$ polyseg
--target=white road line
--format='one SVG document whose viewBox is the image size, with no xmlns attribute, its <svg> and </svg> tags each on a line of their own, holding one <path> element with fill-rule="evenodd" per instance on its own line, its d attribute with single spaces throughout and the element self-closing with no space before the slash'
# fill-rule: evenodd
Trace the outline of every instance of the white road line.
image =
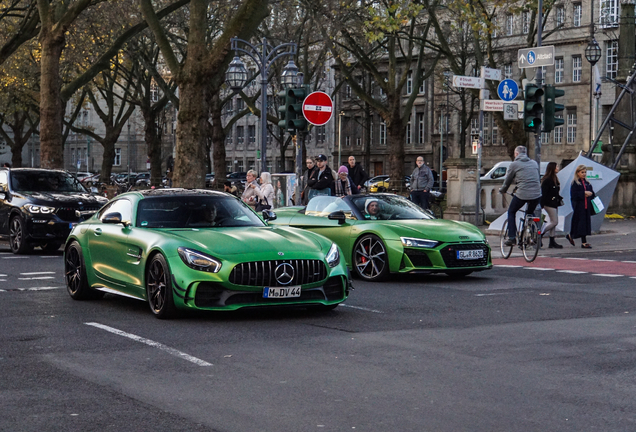
<svg viewBox="0 0 636 432">
<path fill-rule="evenodd" d="M 16 290 L 21 291 L 39 291 L 48 290 L 59 289 L 63 289 L 66 287 L 33 287 L 31 288 L 20 288 Z"/>
<path fill-rule="evenodd" d="M 53 276 L 43 276 L 39 277 L 34 277 L 22 278 L 18 278 L 18 280 L 42 280 L 51 279 L 55 279 L 55 277 Z"/>
<path fill-rule="evenodd" d="M 26 256 L 11 256 L 9 257 L 2 257 L 2 259 L 27 259 L 31 257 Z"/>
<path fill-rule="evenodd" d="M 549 271 L 554 270 L 556 269 L 549 268 L 531 267 L 524 267 L 524 269 L 534 270 L 545 271 Z"/>
<path fill-rule="evenodd" d="M 506 292 L 494 293 L 476 294 L 474 295 L 479 297 L 486 296 L 507 295 L 513 294 L 526 293 L 528 292 L 526 291 L 516 291 L 514 292 Z"/>
<path fill-rule="evenodd" d="M 494 266 L 496 267 L 509 268 L 520 268 L 524 266 L 518 265 L 512 265 L 498 264 Z"/>
<path fill-rule="evenodd" d="M 587 261 L 590 259 L 586 258 L 581 258 L 571 257 L 567 257 L 562 259 L 575 260 L 583 260 Z"/>
<path fill-rule="evenodd" d="M 616 262 L 616 260 L 602 259 L 594 259 L 591 261 L 604 262 Z"/>
<path fill-rule="evenodd" d="M 613 274 L 592 274 L 593 276 L 610 277 L 622 277 L 625 275 Z"/>
<path fill-rule="evenodd" d="M 620 261 L 623 263 L 627 263 L 636 264 L 636 261 Z"/>
<path fill-rule="evenodd" d="M 0 277 L 5 277 L 8 275 L 6 274 L 0 274 Z"/>
<path fill-rule="evenodd" d="M 40 258 L 44 259 L 53 258 L 63 258 L 60 256 L 40 256 Z"/>
<path fill-rule="evenodd" d="M 375 313 L 384 313 L 381 311 L 372 309 L 356 306 L 349 305 L 341 303 L 341 304 L 338 305 L 341 307 L 346 307 L 350 308 L 355 309 L 372 312 Z"/>
<path fill-rule="evenodd" d="M 584 271 L 568 270 L 558 270 L 556 271 L 560 273 L 577 274 L 584 274 L 589 273 Z"/>
<path fill-rule="evenodd" d="M 133 340 L 159 349 L 176 356 L 201 366 L 212 366 L 212 364 L 187 354 L 154 341 L 132 334 L 122 331 L 112 327 L 93 322 L 86 323 L 86 325 L 92 326 Z"/>
<path fill-rule="evenodd" d="M 20 275 L 28 276 L 37 275 L 51 274 L 55 274 L 57 272 L 46 271 L 48 272 L 34 272 L 20 273 Z"/>
</svg>

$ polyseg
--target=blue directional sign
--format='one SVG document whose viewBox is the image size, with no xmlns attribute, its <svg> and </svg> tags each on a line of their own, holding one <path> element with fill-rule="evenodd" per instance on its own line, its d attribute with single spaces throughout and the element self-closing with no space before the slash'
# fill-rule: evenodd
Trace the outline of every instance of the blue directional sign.
<svg viewBox="0 0 636 432">
<path fill-rule="evenodd" d="M 506 101 L 512 101 L 517 97 L 519 90 L 517 83 L 513 80 L 509 79 L 504 79 L 506 80 L 501 81 L 498 87 L 497 93 L 501 100 Z"/>
<path fill-rule="evenodd" d="M 527 61 L 530 66 L 531 66 L 535 63 L 536 59 L 536 53 L 532 50 L 528 52 L 527 57 Z"/>
</svg>

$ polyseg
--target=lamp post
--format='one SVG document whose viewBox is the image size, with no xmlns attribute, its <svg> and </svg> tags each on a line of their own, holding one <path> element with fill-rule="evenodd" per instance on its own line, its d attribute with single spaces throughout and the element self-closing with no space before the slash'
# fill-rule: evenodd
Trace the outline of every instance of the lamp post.
<svg viewBox="0 0 636 432">
<path fill-rule="evenodd" d="M 269 69 L 273 62 L 284 56 L 292 56 L 296 55 L 296 43 L 286 43 L 273 47 L 267 43 L 267 39 L 263 38 L 261 44 L 255 46 L 244 40 L 235 37 L 231 39 L 231 48 L 235 53 L 240 52 L 247 54 L 255 63 L 258 67 L 261 77 L 261 172 L 267 171 L 266 153 L 267 139 L 267 89 Z M 233 91 L 238 92 L 247 84 L 248 74 L 245 66 L 237 54 L 235 56 L 226 73 L 226 82 Z M 298 74 L 298 69 L 291 59 L 283 71 L 282 78 L 283 85 L 293 86 L 296 82 L 296 77 Z"/>
<path fill-rule="evenodd" d="M 590 92 L 590 101 L 589 138 L 590 146 L 595 136 L 592 136 L 592 130 L 594 130 L 594 135 L 596 135 L 596 120 L 594 117 L 594 126 L 593 128 L 592 101 L 592 94 L 596 97 L 597 106 L 596 107 L 596 112 L 598 109 L 598 99 L 600 96 L 600 89 L 598 95 L 594 88 L 593 70 L 595 65 L 601 58 L 602 52 L 600 47 L 593 35 L 594 29 L 593 21 L 591 25 L 592 36 L 590 41 L 585 50 L 585 58 L 590 63 L 591 67 Z"/>
<path fill-rule="evenodd" d="M 342 123 L 342 119 L 345 115 L 345 111 L 341 111 L 339 114 L 339 122 L 338 143 L 338 163 L 336 164 L 337 168 L 338 169 L 339 169 L 341 158 L 341 141 Z"/>
</svg>

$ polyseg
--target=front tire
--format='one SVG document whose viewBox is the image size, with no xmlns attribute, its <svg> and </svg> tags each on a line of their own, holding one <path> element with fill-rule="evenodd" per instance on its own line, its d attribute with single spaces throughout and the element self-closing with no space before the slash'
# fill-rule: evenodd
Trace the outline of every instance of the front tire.
<svg viewBox="0 0 636 432">
<path fill-rule="evenodd" d="M 502 256 L 504 259 L 508 259 L 510 256 L 512 252 L 514 246 L 506 246 L 505 243 L 508 237 L 508 222 L 509 221 L 505 220 L 500 234 L 500 249 Z"/>
<path fill-rule="evenodd" d="M 9 240 L 11 251 L 15 254 L 24 254 L 30 252 L 33 248 L 33 246 L 27 243 L 25 231 L 24 226 L 24 222 L 20 216 L 14 216 L 11 221 L 10 224 Z"/>
<path fill-rule="evenodd" d="M 361 278 L 368 281 L 379 281 L 385 279 L 389 273 L 389 262 L 385 246 L 380 238 L 374 235 L 370 234 L 362 237 L 356 242 L 353 253 L 353 267 L 356 274 Z"/>
<path fill-rule="evenodd" d="M 522 248 L 524 257 L 527 262 L 533 262 L 536 258 L 538 254 L 540 246 L 540 240 L 537 226 L 535 222 L 530 220 L 531 221 L 526 222 L 526 226 L 523 233 L 522 240 Z"/>
<path fill-rule="evenodd" d="M 68 294 L 75 300 L 97 299 L 102 297 L 103 293 L 94 290 L 89 287 L 86 274 L 86 269 L 83 256 L 82 249 L 77 241 L 73 241 L 67 248 L 65 252 L 65 278 Z"/>
<path fill-rule="evenodd" d="M 168 319 L 177 316 L 177 310 L 174 302 L 170 271 L 166 261 L 162 254 L 156 254 L 151 261 L 146 274 L 146 290 L 149 307 L 155 316 L 160 319 Z"/>
</svg>

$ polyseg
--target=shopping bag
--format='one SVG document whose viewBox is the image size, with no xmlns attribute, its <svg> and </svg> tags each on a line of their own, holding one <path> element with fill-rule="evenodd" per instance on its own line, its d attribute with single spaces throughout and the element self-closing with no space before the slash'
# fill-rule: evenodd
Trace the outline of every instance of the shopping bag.
<svg viewBox="0 0 636 432">
<path fill-rule="evenodd" d="M 600 198 L 598 196 L 593 199 L 592 200 L 592 204 L 595 214 L 599 214 L 604 210 L 604 206 Z"/>
</svg>

